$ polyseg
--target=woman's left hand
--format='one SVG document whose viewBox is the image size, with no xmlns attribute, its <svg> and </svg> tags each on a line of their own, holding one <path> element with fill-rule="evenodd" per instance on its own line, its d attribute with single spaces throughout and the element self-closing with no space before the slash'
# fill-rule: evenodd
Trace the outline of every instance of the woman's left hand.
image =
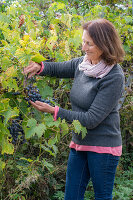
<svg viewBox="0 0 133 200">
<path fill-rule="evenodd" d="M 34 101 L 29 101 L 33 106 L 35 108 L 39 111 L 49 113 L 54 114 L 55 110 L 55 107 L 50 106 L 49 104 L 38 101 L 32 102 Z"/>
</svg>

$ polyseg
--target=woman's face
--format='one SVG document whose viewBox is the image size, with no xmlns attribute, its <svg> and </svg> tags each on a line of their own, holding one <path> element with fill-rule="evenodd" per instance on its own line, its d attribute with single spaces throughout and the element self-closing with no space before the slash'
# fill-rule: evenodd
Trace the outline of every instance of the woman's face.
<svg viewBox="0 0 133 200">
<path fill-rule="evenodd" d="M 82 50 L 85 51 L 85 52 L 87 56 L 88 60 L 90 60 L 92 64 L 96 64 L 101 60 L 100 56 L 101 56 L 103 52 L 96 46 L 86 30 L 84 30 L 83 33 L 82 39 L 83 41 L 82 46 Z"/>
</svg>

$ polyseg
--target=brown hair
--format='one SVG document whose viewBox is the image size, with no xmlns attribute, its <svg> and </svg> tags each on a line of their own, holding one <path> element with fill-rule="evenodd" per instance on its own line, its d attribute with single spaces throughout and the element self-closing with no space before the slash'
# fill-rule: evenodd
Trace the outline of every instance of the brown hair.
<svg viewBox="0 0 133 200">
<path fill-rule="evenodd" d="M 83 30 L 86 30 L 93 41 L 98 48 L 103 51 L 103 52 L 100 58 L 104 60 L 106 64 L 110 65 L 118 63 L 122 61 L 125 54 L 124 49 L 123 51 L 122 43 L 116 30 L 113 24 L 109 21 L 105 19 L 96 19 L 98 20 L 93 20 L 83 24 Z"/>
</svg>

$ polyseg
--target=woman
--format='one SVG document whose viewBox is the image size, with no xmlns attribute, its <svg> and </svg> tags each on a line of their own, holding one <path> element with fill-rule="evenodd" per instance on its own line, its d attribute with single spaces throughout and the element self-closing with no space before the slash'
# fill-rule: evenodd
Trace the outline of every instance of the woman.
<svg viewBox="0 0 133 200">
<path fill-rule="evenodd" d="M 118 103 L 124 89 L 124 75 L 122 69 L 118 63 L 122 61 L 124 56 L 124 52 L 117 32 L 110 21 L 103 19 L 99 19 L 97 20 L 89 21 L 83 25 L 83 38 L 82 50 L 85 51 L 85 56 L 73 59 L 69 61 L 56 63 L 52 62 L 44 62 L 40 65 L 36 63 L 31 62 L 29 66 L 24 69 L 25 74 L 29 73 L 29 77 L 38 74 L 42 76 L 46 75 L 64 78 L 74 78 L 73 85 L 70 94 L 70 98 L 72 107 L 72 111 L 57 107 L 53 107 L 45 103 L 37 101 L 31 103 L 37 110 L 54 114 L 54 120 L 59 118 L 64 119 L 70 122 L 74 120 L 79 120 L 80 123 L 87 128 L 87 134 L 84 139 L 79 135 L 73 132 L 72 136 L 72 140 L 70 144 L 70 152 L 66 177 L 65 200 L 83 200 L 85 191 L 90 178 L 93 184 L 96 200 L 111 200 L 116 168 L 122 152 L 122 144 L 120 128 L 120 122 L 118 110 Z"/>
</svg>

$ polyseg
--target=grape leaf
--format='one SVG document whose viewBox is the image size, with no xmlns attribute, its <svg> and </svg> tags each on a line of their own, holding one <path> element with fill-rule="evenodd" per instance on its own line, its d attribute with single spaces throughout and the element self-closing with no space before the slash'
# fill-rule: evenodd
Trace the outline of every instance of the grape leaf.
<svg viewBox="0 0 133 200">
<path fill-rule="evenodd" d="M 35 55 L 31 57 L 31 60 L 38 63 L 42 63 L 41 62 L 46 60 L 46 58 L 44 58 L 41 54 L 37 53 Z"/>
<path fill-rule="evenodd" d="M 50 116 L 46 116 L 45 119 L 45 124 L 49 127 L 50 127 L 54 126 L 59 127 L 60 123 L 60 119 L 56 120 L 58 121 L 53 121 L 53 116 L 49 115 Z"/>
<path fill-rule="evenodd" d="M 72 124 L 73 124 L 75 130 L 74 131 L 79 134 L 81 131 L 81 125 L 79 121 L 78 120 L 74 120 Z"/>
<path fill-rule="evenodd" d="M 7 111 L 3 113 L 4 118 L 5 116 L 4 123 L 4 124 L 8 124 L 7 123 L 9 119 L 19 115 L 19 111 L 15 106 L 14 110 L 10 109 Z"/>
<path fill-rule="evenodd" d="M 81 126 L 83 127 L 81 127 L 82 139 L 86 136 L 87 132 L 87 131 L 86 127 Z"/>
<path fill-rule="evenodd" d="M 30 118 L 32 119 L 29 119 L 27 123 L 27 127 L 31 128 L 29 127 L 35 127 L 37 123 L 37 122 L 34 118 Z"/>
<path fill-rule="evenodd" d="M 50 138 L 48 141 L 48 145 L 51 147 L 52 146 L 57 142 L 58 142 L 58 139 L 56 135 L 54 138 Z"/>
<path fill-rule="evenodd" d="M 63 119 L 61 124 L 62 134 L 63 136 L 67 134 L 69 130 L 68 126 L 64 119 Z"/>
<path fill-rule="evenodd" d="M 35 130 L 36 127 L 32 127 L 30 128 L 26 128 L 24 129 L 25 133 L 25 138 L 28 139 L 35 135 L 36 131 Z"/>
<path fill-rule="evenodd" d="M 4 162 L 0 159 L 0 171 L 4 171 L 3 170 L 5 167 L 6 163 Z"/>
<path fill-rule="evenodd" d="M 46 126 L 43 124 L 38 124 L 40 125 L 36 126 L 35 131 L 38 137 L 41 137 L 45 131 L 46 130 Z"/>
<path fill-rule="evenodd" d="M 46 126 L 43 124 L 41 124 L 37 125 L 37 121 L 34 119 L 32 118 L 28 120 L 26 127 L 25 128 L 24 126 L 25 134 L 26 139 L 30 138 L 36 134 L 38 137 L 41 137 L 45 131 L 46 130 Z"/>
<path fill-rule="evenodd" d="M 5 154 L 3 153 L 9 154 L 13 154 L 14 152 L 14 147 L 12 143 L 9 143 L 8 138 L 4 136 L 2 138 L 2 142 L 1 147 L 2 145 L 2 150 L 1 154 Z"/>
<path fill-rule="evenodd" d="M 41 148 L 47 152 L 52 156 L 55 156 L 55 153 L 52 152 L 52 150 L 49 150 L 51 149 L 43 145 L 40 145 Z"/>
<path fill-rule="evenodd" d="M 41 98 L 45 98 L 44 99 L 49 96 L 53 96 L 53 89 L 46 84 L 45 82 L 45 85 L 43 80 L 38 80 L 37 85 L 38 89 L 39 88 L 41 96 L 43 97 Z"/>
<path fill-rule="evenodd" d="M 52 173 L 54 169 L 54 167 L 51 163 L 47 162 L 44 158 L 42 161 L 44 166 Z"/>
<path fill-rule="evenodd" d="M 0 102 L 0 114 L 1 114 L 6 111 L 10 108 L 9 104 L 9 100 L 11 99 L 6 98 L 5 99 L 1 99 Z"/>
</svg>

